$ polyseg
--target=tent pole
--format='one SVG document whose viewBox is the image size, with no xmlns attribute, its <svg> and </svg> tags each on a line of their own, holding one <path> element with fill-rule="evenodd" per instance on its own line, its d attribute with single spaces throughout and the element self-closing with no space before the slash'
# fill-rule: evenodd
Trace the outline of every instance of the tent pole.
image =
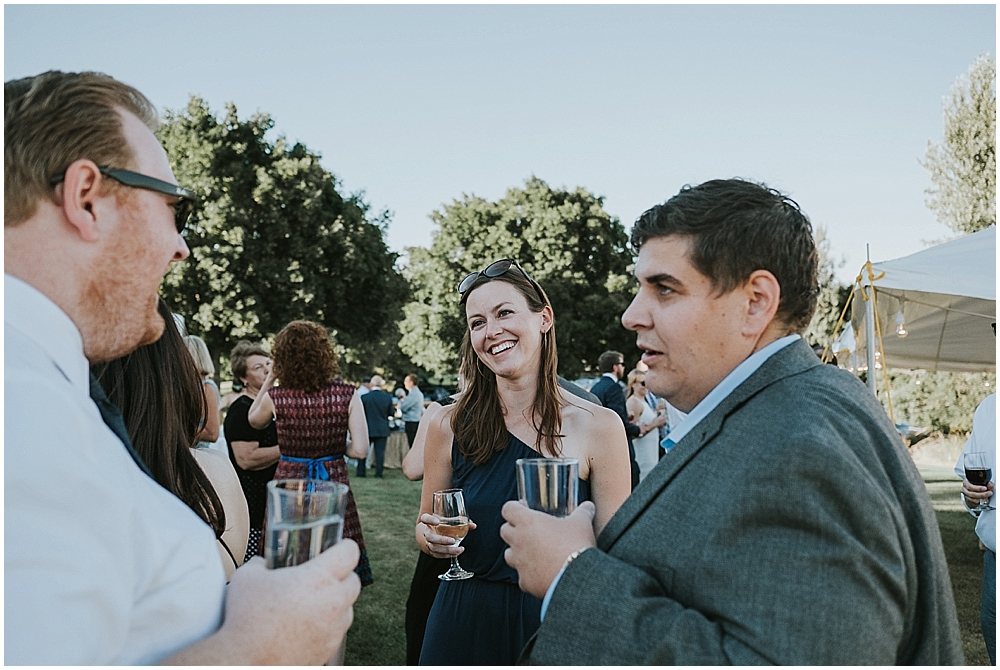
<svg viewBox="0 0 1000 670">
<path fill-rule="evenodd" d="M 866 243 L 866 254 L 868 258 L 868 273 L 867 284 L 867 293 L 865 303 L 865 324 L 866 356 L 868 369 L 867 384 L 873 395 L 877 396 L 875 347 L 876 343 L 874 316 L 874 302 L 873 298 L 874 288 L 871 281 L 870 248 Z M 862 291 L 866 290 L 863 284 Z"/>
<path fill-rule="evenodd" d="M 867 384 L 872 393 L 877 397 L 876 368 L 876 360 L 875 356 L 876 346 L 876 341 L 874 321 L 874 303 L 873 298 L 874 287 L 869 284 L 867 288 L 868 294 L 868 299 L 866 302 L 865 322 L 866 354 L 868 369 Z"/>
</svg>

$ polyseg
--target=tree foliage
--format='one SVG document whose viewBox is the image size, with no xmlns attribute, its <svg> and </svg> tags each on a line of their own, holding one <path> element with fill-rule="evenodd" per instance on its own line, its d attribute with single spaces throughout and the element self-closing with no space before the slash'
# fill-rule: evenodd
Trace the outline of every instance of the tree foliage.
<svg viewBox="0 0 1000 670">
<path fill-rule="evenodd" d="M 299 143 L 290 146 L 283 136 L 271 143 L 265 136 L 275 123 L 268 115 L 259 113 L 241 121 L 233 104 L 228 105 L 223 119 L 216 118 L 203 100 L 192 96 L 186 111 L 168 111 L 159 135 L 179 182 L 197 191 L 202 198 L 185 234 L 192 257 L 176 265 L 166 277 L 161 291 L 173 310 L 185 316 L 190 331 L 203 337 L 216 358 L 227 354 L 236 340 L 268 338 L 293 319 L 312 319 L 333 330 L 349 375 L 353 364 L 367 369 L 379 363 L 378 357 L 393 357 L 395 325 L 406 297 L 406 283 L 394 267 L 397 255 L 388 250 L 383 238 L 389 215 L 385 212 L 371 219 L 360 195 L 341 196 L 334 176 L 320 165 L 320 156 Z"/>
<path fill-rule="evenodd" d="M 996 62 L 989 54 L 981 54 L 970 67 L 968 74 L 960 77 L 953 86 L 944 108 L 945 127 L 942 144 L 929 143 L 923 166 L 929 170 L 933 186 L 926 191 L 930 198 L 926 203 L 941 222 L 962 233 L 975 232 L 996 224 L 996 92 L 995 88 Z"/>
<path fill-rule="evenodd" d="M 975 410 L 985 397 L 996 391 L 996 373 L 942 372 L 919 370 L 890 370 L 890 385 L 896 420 L 909 422 L 914 425 L 926 426 L 945 432 L 971 432 Z"/>
<path fill-rule="evenodd" d="M 555 315 L 560 374 L 573 378 L 595 364 L 600 353 L 611 348 L 624 352 L 629 363 L 639 359 L 634 335 L 623 328 L 619 319 L 634 294 L 630 277 L 632 256 L 628 250 L 626 233 L 620 222 L 603 211 L 603 200 L 580 187 L 573 191 L 554 189 L 534 176 L 521 188 L 512 188 L 496 203 L 468 194 L 430 215 L 438 227 L 430 249 L 410 248 L 405 273 L 411 283 L 412 299 L 404 308 L 405 318 L 401 326 L 400 349 L 419 365 L 441 377 L 455 375 L 459 347 L 465 328 L 460 312 L 457 285 L 468 273 L 481 270 L 497 259 L 515 257 L 549 295 Z"/>
<path fill-rule="evenodd" d="M 844 259 L 835 260 L 832 254 L 831 247 L 825 227 L 817 227 L 815 235 L 816 244 L 819 254 L 819 292 L 815 315 L 802 336 L 811 344 L 824 346 L 831 343 L 836 333 L 834 331 L 847 299 L 850 294 L 851 287 L 841 284 L 836 277 L 836 270 L 844 265 Z M 844 322 L 849 323 L 849 314 Z"/>
</svg>

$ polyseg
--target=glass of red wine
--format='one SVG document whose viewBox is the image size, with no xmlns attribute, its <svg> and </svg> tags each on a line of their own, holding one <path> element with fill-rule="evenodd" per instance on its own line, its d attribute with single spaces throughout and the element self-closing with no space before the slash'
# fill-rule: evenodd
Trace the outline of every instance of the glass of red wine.
<svg viewBox="0 0 1000 670">
<path fill-rule="evenodd" d="M 971 452 L 964 455 L 964 467 L 966 479 L 972 484 L 978 486 L 985 486 L 991 481 L 992 475 L 991 464 L 987 453 L 981 452 Z M 976 509 L 982 511 L 996 509 L 989 504 L 989 499 L 982 499 Z"/>
</svg>

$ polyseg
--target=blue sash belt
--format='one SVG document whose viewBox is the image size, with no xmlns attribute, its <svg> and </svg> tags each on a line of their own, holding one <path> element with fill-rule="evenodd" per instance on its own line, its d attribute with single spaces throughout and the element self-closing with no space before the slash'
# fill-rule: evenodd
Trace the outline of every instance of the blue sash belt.
<svg viewBox="0 0 1000 670">
<path fill-rule="evenodd" d="M 323 463 L 343 459 L 343 454 L 339 454 L 315 459 L 298 458 L 282 455 L 279 459 L 289 462 L 307 464 L 307 473 L 306 478 L 312 479 L 329 480 L 329 474 Z"/>
</svg>

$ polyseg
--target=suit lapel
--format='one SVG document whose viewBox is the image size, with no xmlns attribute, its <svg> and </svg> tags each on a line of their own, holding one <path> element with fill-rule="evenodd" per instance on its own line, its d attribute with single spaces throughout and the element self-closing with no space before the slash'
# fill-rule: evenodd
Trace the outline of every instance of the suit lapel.
<svg viewBox="0 0 1000 670">
<path fill-rule="evenodd" d="M 805 341 L 800 339 L 774 354 L 754 373 L 734 390 L 688 434 L 678 442 L 641 483 L 606 525 L 598 538 L 598 548 L 608 551 L 621 536 L 683 468 L 719 433 L 726 418 L 759 392 L 778 381 L 822 364 Z"/>
</svg>

